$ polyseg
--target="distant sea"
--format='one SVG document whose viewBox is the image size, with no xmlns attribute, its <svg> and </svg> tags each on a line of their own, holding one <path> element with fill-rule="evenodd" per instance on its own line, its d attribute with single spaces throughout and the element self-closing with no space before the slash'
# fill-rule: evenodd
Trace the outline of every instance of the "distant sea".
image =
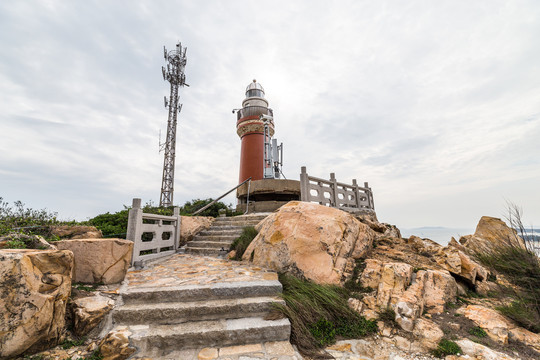
<svg viewBox="0 0 540 360">
<path fill-rule="evenodd" d="M 457 228 L 435 227 L 421 227 L 417 228 L 400 228 L 401 234 L 403 238 L 408 238 L 413 235 L 423 238 L 428 238 L 444 246 L 448 244 L 451 238 L 454 237 L 458 241 L 461 236 L 474 234 L 475 229 Z M 527 235 L 526 237 L 534 242 L 533 246 L 540 252 L 540 229 L 533 228 L 535 229 L 527 229 Z"/>
<path fill-rule="evenodd" d="M 421 238 L 427 238 L 432 240 L 444 246 L 448 244 L 453 236 L 458 242 L 461 236 L 472 234 L 475 232 L 475 229 L 457 228 L 435 227 L 420 227 L 418 228 L 400 228 L 401 234 L 403 238 L 409 238 L 412 234 Z"/>
</svg>

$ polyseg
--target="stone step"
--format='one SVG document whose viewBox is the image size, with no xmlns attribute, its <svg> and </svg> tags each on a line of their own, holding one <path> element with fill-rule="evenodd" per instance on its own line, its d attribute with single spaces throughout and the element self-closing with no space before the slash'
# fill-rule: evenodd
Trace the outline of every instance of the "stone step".
<svg viewBox="0 0 540 360">
<path fill-rule="evenodd" d="M 247 297 L 249 298 L 228 299 L 188 302 L 175 302 L 125 305 L 117 309 L 113 314 L 113 320 L 124 325 L 145 324 L 158 324 L 162 325 L 169 324 L 177 324 L 189 321 L 216 320 L 223 319 L 235 319 L 245 317 L 262 317 L 272 310 L 274 304 L 286 304 L 283 300 L 278 297 Z"/>
<path fill-rule="evenodd" d="M 222 241 L 193 241 L 189 243 L 186 249 L 205 248 L 214 248 L 219 250 L 223 249 L 228 252 L 231 244 L 232 244 L 232 241 L 228 241 L 224 240 Z"/>
<path fill-rule="evenodd" d="M 192 241 L 200 240 L 209 241 L 219 240 L 221 239 L 233 241 L 239 236 L 231 235 L 196 235 L 193 239 Z"/>
<path fill-rule="evenodd" d="M 228 248 L 225 248 L 225 251 L 221 251 L 221 249 L 213 248 L 202 248 L 190 247 L 186 247 L 186 249 L 185 253 L 193 255 L 207 256 L 214 257 L 224 257 L 228 252 Z"/>
<path fill-rule="evenodd" d="M 236 227 L 232 228 L 223 226 L 225 227 L 212 227 L 206 230 L 204 230 L 198 233 L 200 235 L 223 235 L 238 234 L 242 233 L 243 229 L 242 227 Z"/>
<path fill-rule="evenodd" d="M 216 300 L 226 299 L 256 297 L 275 296 L 279 295 L 282 290 L 282 286 L 280 282 L 276 280 L 263 280 L 265 281 L 227 282 L 219 283 L 208 285 L 187 285 L 175 287 L 154 287 L 129 289 L 121 292 L 122 298 L 125 305 L 146 303 L 185 302 Z"/>
<path fill-rule="evenodd" d="M 127 327 L 132 333 L 130 343 L 139 349 L 135 356 L 154 358 L 160 356 L 165 353 L 181 349 L 195 348 L 201 346 L 210 347 L 251 344 L 269 341 L 288 341 L 290 334 L 290 324 L 288 319 L 272 320 L 265 320 L 259 317 L 234 319 L 214 321 L 203 321 L 191 322 L 174 325 L 135 325 Z"/>
<path fill-rule="evenodd" d="M 221 230 L 232 231 L 237 231 L 241 232 L 244 226 L 238 225 L 230 225 L 224 224 L 226 225 L 221 225 L 217 224 L 219 225 L 213 225 L 209 228 L 206 230 L 202 230 L 205 231 L 217 231 Z"/>
</svg>

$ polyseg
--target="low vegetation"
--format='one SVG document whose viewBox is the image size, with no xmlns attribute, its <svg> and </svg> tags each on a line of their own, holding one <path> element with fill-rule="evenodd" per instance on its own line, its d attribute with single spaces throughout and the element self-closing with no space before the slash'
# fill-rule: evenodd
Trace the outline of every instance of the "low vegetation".
<svg viewBox="0 0 540 360">
<path fill-rule="evenodd" d="M 40 235 L 46 238 L 51 238 L 50 227 L 54 225 L 58 225 L 62 223 L 72 223 L 70 222 L 62 222 L 57 219 L 57 213 L 49 211 L 46 209 L 36 210 L 31 208 L 27 208 L 21 201 L 15 201 L 12 206 L 0 196 L 0 237 L 15 233 L 30 235 Z M 15 248 L 25 248 L 26 246 L 22 240 L 10 240 L 8 246 Z"/>
<path fill-rule="evenodd" d="M 439 343 L 437 347 L 432 353 L 435 357 L 443 358 L 448 355 L 457 355 L 463 353 L 461 348 L 460 348 L 458 344 L 453 341 L 446 339 L 443 338 Z"/>
<path fill-rule="evenodd" d="M 517 286 L 517 290 L 506 286 L 503 296 L 510 297 L 514 299 L 510 304 L 496 308 L 504 315 L 512 319 L 521 326 L 536 333 L 540 333 L 540 260 L 532 251 L 520 247 L 516 245 L 509 245 L 496 248 L 491 253 L 485 254 L 478 254 L 478 259 L 485 265 L 502 274 L 513 284 Z"/>
<path fill-rule="evenodd" d="M 292 325 L 291 340 L 304 355 L 314 358 L 326 358 L 321 348 L 334 342 L 336 337 L 349 338 L 359 338 L 377 331 L 376 321 L 367 320 L 349 307 L 347 301 L 349 297 L 349 290 L 333 285 L 319 285 L 310 281 L 302 280 L 290 275 L 280 274 L 279 279 L 283 286 L 283 296 L 286 306 L 277 305 L 277 310 L 289 319 Z"/>
<path fill-rule="evenodd" d="M 241 260 L 244 253 L 247 248 L 256 236 L 257 236 L 258 232 L 253 226 L 248 226 L 243 228 L 242 233 L 239 237 L 235 239 L 231 245 L 230 250 L 234 250 L 236 253 L 232 260 Z"/>
</svg>

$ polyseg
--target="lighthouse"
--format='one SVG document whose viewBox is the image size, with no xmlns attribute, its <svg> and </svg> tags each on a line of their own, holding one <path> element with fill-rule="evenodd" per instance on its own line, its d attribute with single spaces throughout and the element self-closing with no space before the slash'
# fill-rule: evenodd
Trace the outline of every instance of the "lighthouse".
<svg viewBox="0 0 540 360">
<path fill-rule="evenodd" d="M 255 80 L 246 87 L 246 96 L 242 103 L 242 108 L 237 110 L 237 121 L 236 125 L 237 133 L 241 140 L 240 166 L 239 173 L 239 183 L 251 177 L 252 181 L 260 180 L 264 178 L 264 152 L 265 142 L 269 143 L 269 138 L 273 136 L 275 132 L 273 118 L 273 111 L 268 106 L 269 104 L 265 97 L 264 87 Z"/>
<path fill-rule="evenodd" d="M 237 211 L 260 212 L 273 211 L 289 201 L 300 199 L 300 183 L 296 180 L 281 179 L 281 167 L 283 160 L 283 144 L 278 145 L 277 140 L 273 138 L 275 131 L 274 114 L 265 95 L 265 91 L 261 84 L 254 79 L 246 88 L 245 97 L 242 102 L 242 108 L 233 110 L 237 115 L 236 130 L 241 142 L 239 174 L 239 184 L 251 177 L 251 183 L 243 185 L 237 189 L 237 196 L 238 202 Z"/>
</svg>

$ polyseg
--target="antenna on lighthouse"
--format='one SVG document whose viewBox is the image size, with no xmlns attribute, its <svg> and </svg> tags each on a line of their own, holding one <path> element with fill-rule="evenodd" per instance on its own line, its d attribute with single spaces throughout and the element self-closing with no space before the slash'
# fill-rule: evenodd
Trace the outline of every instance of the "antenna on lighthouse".
<svg viewBox="0 0 540 360">
<path fill-rule="evenodd" d="M 170 83 L 170 96 L 168 102 L 166 96 L 164 99 L 165 107 L 169 108 L 166 140 L 162 145 L 160 141 L 160 150 L 164 150 L 164 158 L 163 173 L 160 200 L 160 206 L 165 207 L 173 206 L 174 177 L 175 163 L 176 131 L 177 125 L 177 115 L 180 111 L 182 106 L 178 101 L 179 97 L 178 92 L 179 87 L 187 85 L 185 82 L 185 77 L 184 70 L 187 62 L 186 55 L 186 47 L 182 48 L 181 42 L 177 42 L 175 50 L 169 51 L 164 47 L 164 57 L 167 62 L 167 67 L 162 67 L 163 78 Z"/>
</svg>

